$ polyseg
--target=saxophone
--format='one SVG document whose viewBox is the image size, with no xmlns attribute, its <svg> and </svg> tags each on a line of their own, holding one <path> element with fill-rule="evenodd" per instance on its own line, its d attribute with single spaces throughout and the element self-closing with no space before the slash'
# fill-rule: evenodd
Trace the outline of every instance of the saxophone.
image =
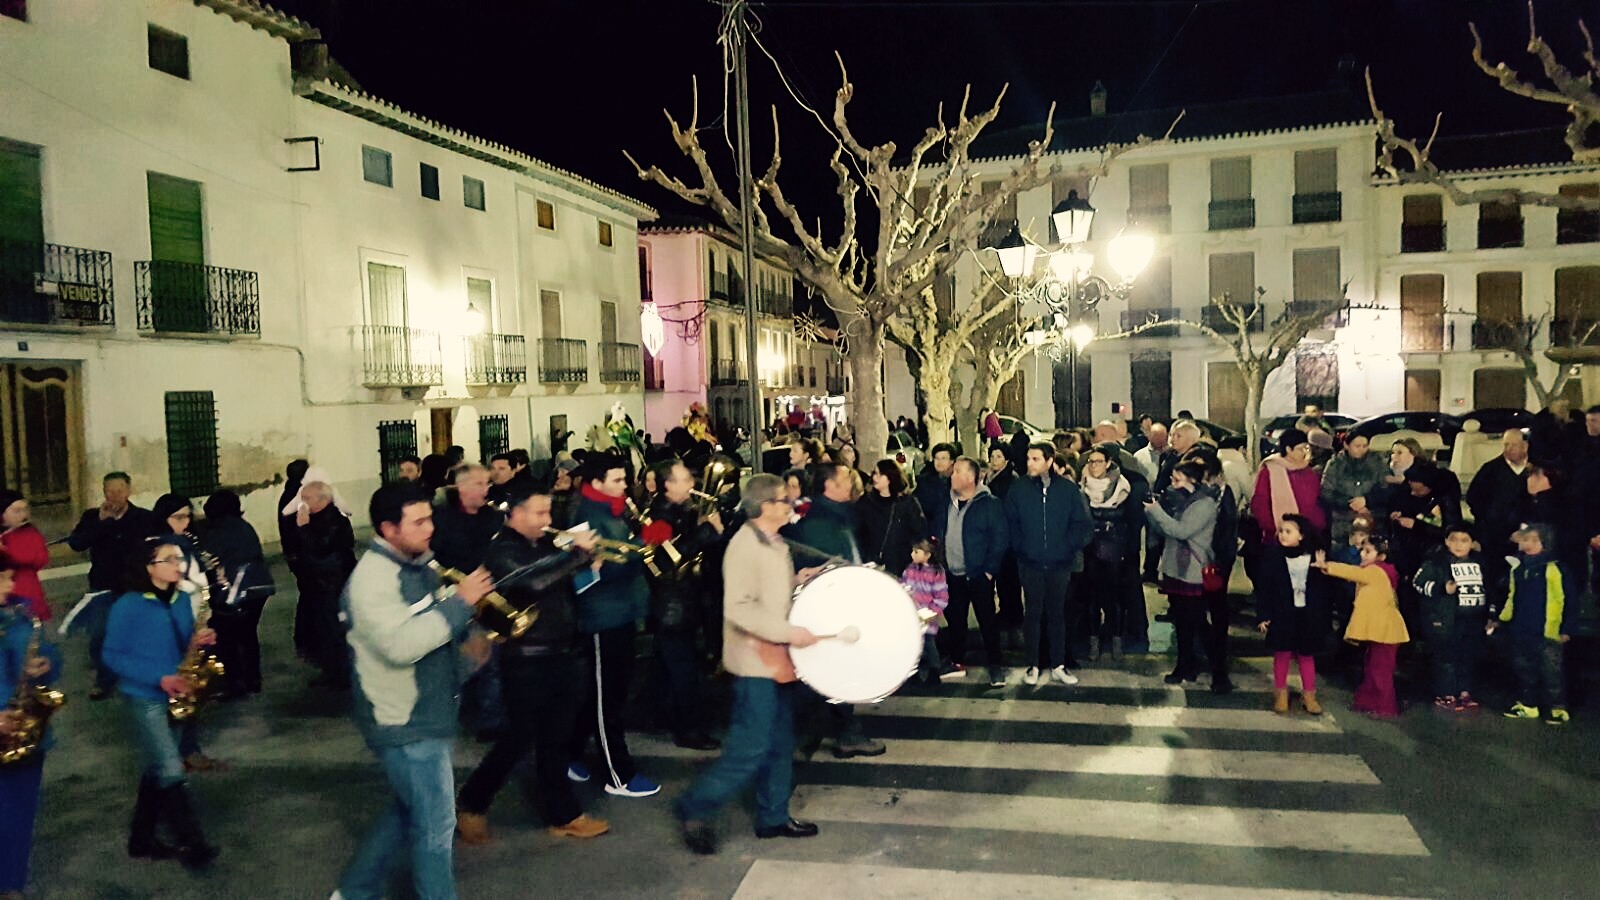
<svg viewBox="0 0 1600 900">
<path fill-rule="evenodd" d="M 190 694 L 179 697 L 168 697 L 168 714 L 174 721 L 184 721 L 194 716 L 213 680 L 225 675 L 225 667 L 210 647 L 190 645 L 176 673 L 187 679 L 190 685 Z M 219 561 L 213 556 L 200 549 L 197 539 L 194 543 L 197 556 L 206 572 L 196 587 L 199 605 L 194 624 L 195 633 L 207 627 L 211 617 L 210 586 L 214 578 L 224 590 L 228 583 Z"/>
<path fill-rule="evenodd" d="M 35 618 L 32 623 L 32 633 L 16 690 L 6 710 L 19 714 L 19 728 L 11 733 L 0 735 L 0 765 L 8 765 L 28 760 L 38 752 L 50 717 L 65 704 L 66 698 L 61 691 L 31 684 L 26 673 L 27 664 L 38 657 L 43 623 Z"/>
</svg>

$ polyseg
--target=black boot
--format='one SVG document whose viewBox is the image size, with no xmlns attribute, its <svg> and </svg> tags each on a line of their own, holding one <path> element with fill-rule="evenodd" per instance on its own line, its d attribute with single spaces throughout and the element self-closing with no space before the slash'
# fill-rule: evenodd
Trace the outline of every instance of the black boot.
<svg viewBox="0 0 1600 900">
<path fill-rule="evenodd" d="M 207 843 L 185 785 L 180 783 L 161 790 L 160 798 L 162 815 L 178 841 L 177 855 L 186 868 L 206 869 L 219 853 L 219 849 Z"/>
<path fill-rule="evenodd" d="M 159 806 L 158 787 L 147 775 L 141 779 L 134 809 L 127 846 L 129 856 L 135 858 L 160 860 L 169 859 L 176 855 L 176 848 L 161 840 L 157 833 L 161 810 Z"/>
</svg>

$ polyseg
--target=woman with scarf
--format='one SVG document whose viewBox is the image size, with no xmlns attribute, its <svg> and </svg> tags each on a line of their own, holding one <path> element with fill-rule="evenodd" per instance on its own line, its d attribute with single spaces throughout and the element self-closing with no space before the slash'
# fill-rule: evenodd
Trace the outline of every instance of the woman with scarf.
<svg viewBox="0 0 1600 900">
<path fill-rule="evenodd" d="M 896 462 L 880 459 L 871 477 L 872 490 L 866 493 L 855 505 L 858 540 L 863 562 L 880 564 L 897 579 L 909 563 L 912 545 L 929 536 L 929 527 L 920 505 L 912 495 L 906 493 L 904 476 Z"/>
<path fill-rule="evenodd" d="M 1124 633 L 1123 599 L 1126 593 L 1123 576 L 1123 558 L 1130 514 L 1136 514 L 1137 507 L 1130 506 L 1131 486 L 1115 461 L 1114 449 L 1108 446 L 1096 446 L 1086 454 L 1081 486 L 1089 505 L 1095 531 L 1084 556 L 1084 577 L 1091 600 L 1089 615 L 1089 662 L 1097 661 L 1103 648 L 1109 648 L 1113 662 L 1122 662 L 1122 637 Z"/>
<path fill-rule="evenodd" d="M 1295 427 L 1285 430 L 1279 440 L 1279 453 L 1264 460 L 1257 477 L 1250 504 L 1252 515 L 1259 529 L 1263 546 L 1274 546 L 1277 541 L 1277 527 L 1287 513 L 1304 516 L 1320 534 L 1327 532 L 1327 515 L 1320 505 L 1321 477 L 1311 466 L 1312 448 L 1306 434 Z"/>
<path fill-rule="evenodd" d="M 280 510 L 295 522 L 298 563 L 295 571 L 299 596 L 295 616 L 296 647 L 305 647 L 301 654 L 322 671 L 311 686 L 343 690 L 349 686 L 349 653 L 339 619 L 339 598 L 346 580 L 355 567 L 355 541 L 348 508 L 334 487 L 326 470 L 314 466 L 306 471 L 303 484 L 293 499 Z"/>
<path fill-rule="evenodd" d="M 1199 460 L 1187 459 L 1175 465 L 1170 486 L 1157 502 L 1153 500 L 1145 504 L 1146 518 L 1151 528 L 1166 537 L 1158 568 L 1161 592 L 1168 594 L 1178 650 L 1178 658 L 1174 671 L 1163 679 L 1170 685 L 1196 680 L 1199 669 L 1195 648 L 1205 621 L 1206 610 L 1204 596 L 1208 589 L 1215 589 L 1220 578 L 1214 559 L 1213 539 L 1220 508 L 1217 489 L 1205 483 L 1207 467 Z"/>
<path fill-rule="evenodd" d="M 44 622 L 50 621 L 51 615 L 38 573 L 49 565 L 49 554 L 47 542 L 36 526 L 31 524 L 29 504 L 22 494 L 12 490 L 0 490 L 0 568 L 12 570 L 14 585 L 11 592 L 26 601 L 32 616 Z M 6 598 L 0 594 L 0 603 Z"/>
</svg>

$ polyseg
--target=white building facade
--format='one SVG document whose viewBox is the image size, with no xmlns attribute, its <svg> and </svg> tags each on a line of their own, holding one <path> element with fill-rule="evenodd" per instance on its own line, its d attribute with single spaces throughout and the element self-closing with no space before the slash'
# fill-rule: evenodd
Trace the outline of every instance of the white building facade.
<svg viewBox="0 0 1600 900">
<path fill-rule="evenodd" d="M 106 0 L 84 4 L 16 3 L 21 16 L 0 16 L 0 289 L 0 478 L 27 491 L 50 523 L 96 502 L 101 472 L 130 472 L 141 502 L 169 489 L 199 497 L 220 485 L 238 489 L 258 527 L 267 524 L 286 462 L 302 456 L 327 469 L 348 497 L 364 497 L 404 455 L 462 446 L 470 458 L 517 446 L 548 456 L 553 433 L 584 432 L 617 403 L 640 422 L 643 404 L 636 232 L 650 207 L 509 149 L 451 129 L 327 79 L 326 54 L 313 27 L 247 0 Z"/>
</svg>

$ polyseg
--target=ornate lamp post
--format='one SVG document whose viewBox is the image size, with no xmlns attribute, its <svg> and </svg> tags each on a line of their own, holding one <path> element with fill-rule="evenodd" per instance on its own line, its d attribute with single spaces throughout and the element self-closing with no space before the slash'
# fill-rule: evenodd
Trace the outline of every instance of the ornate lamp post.
<svg viewBox="0 0 1600 900">
<path fill-rule="evenodd" d="M 1070 425 L 1079 425 L 1086 410 L 1079 409 L 1077 385 L 1077 362 L 1080 354 L 1096 336 L 1094 315 L 1100 303 L 1110 297 L 1125 298 L 1153 255 L 1154 242 L 1148 235 L 1135 231 L 1123 231 L 1107 244 L 1107 258 L 1118 279 L 1115 283 L 1093 273 L 1094 255 L 1084 248 L 1095 213 L 1094 208 L 1074 190 L 1052 211 L 1051 218 L 1058 241 L 1055 251 L 1043 248 L 1024 237 L 1017 222 L 994 247 L 1004 275 L 1013 283 L 1013 295 L 1021 306 L 1039 303 L 1050 313 L 1057 338 L 1051 350 L 1053 356 L 1066 352 L 1072 386 L 1068 403 Z M 1042 273 L 1034 274 L 1040 255 L 1048 261 Z M 1049 332 L 1034 332 L 1040 345 L 1049 341 Z"/>
</svg>

